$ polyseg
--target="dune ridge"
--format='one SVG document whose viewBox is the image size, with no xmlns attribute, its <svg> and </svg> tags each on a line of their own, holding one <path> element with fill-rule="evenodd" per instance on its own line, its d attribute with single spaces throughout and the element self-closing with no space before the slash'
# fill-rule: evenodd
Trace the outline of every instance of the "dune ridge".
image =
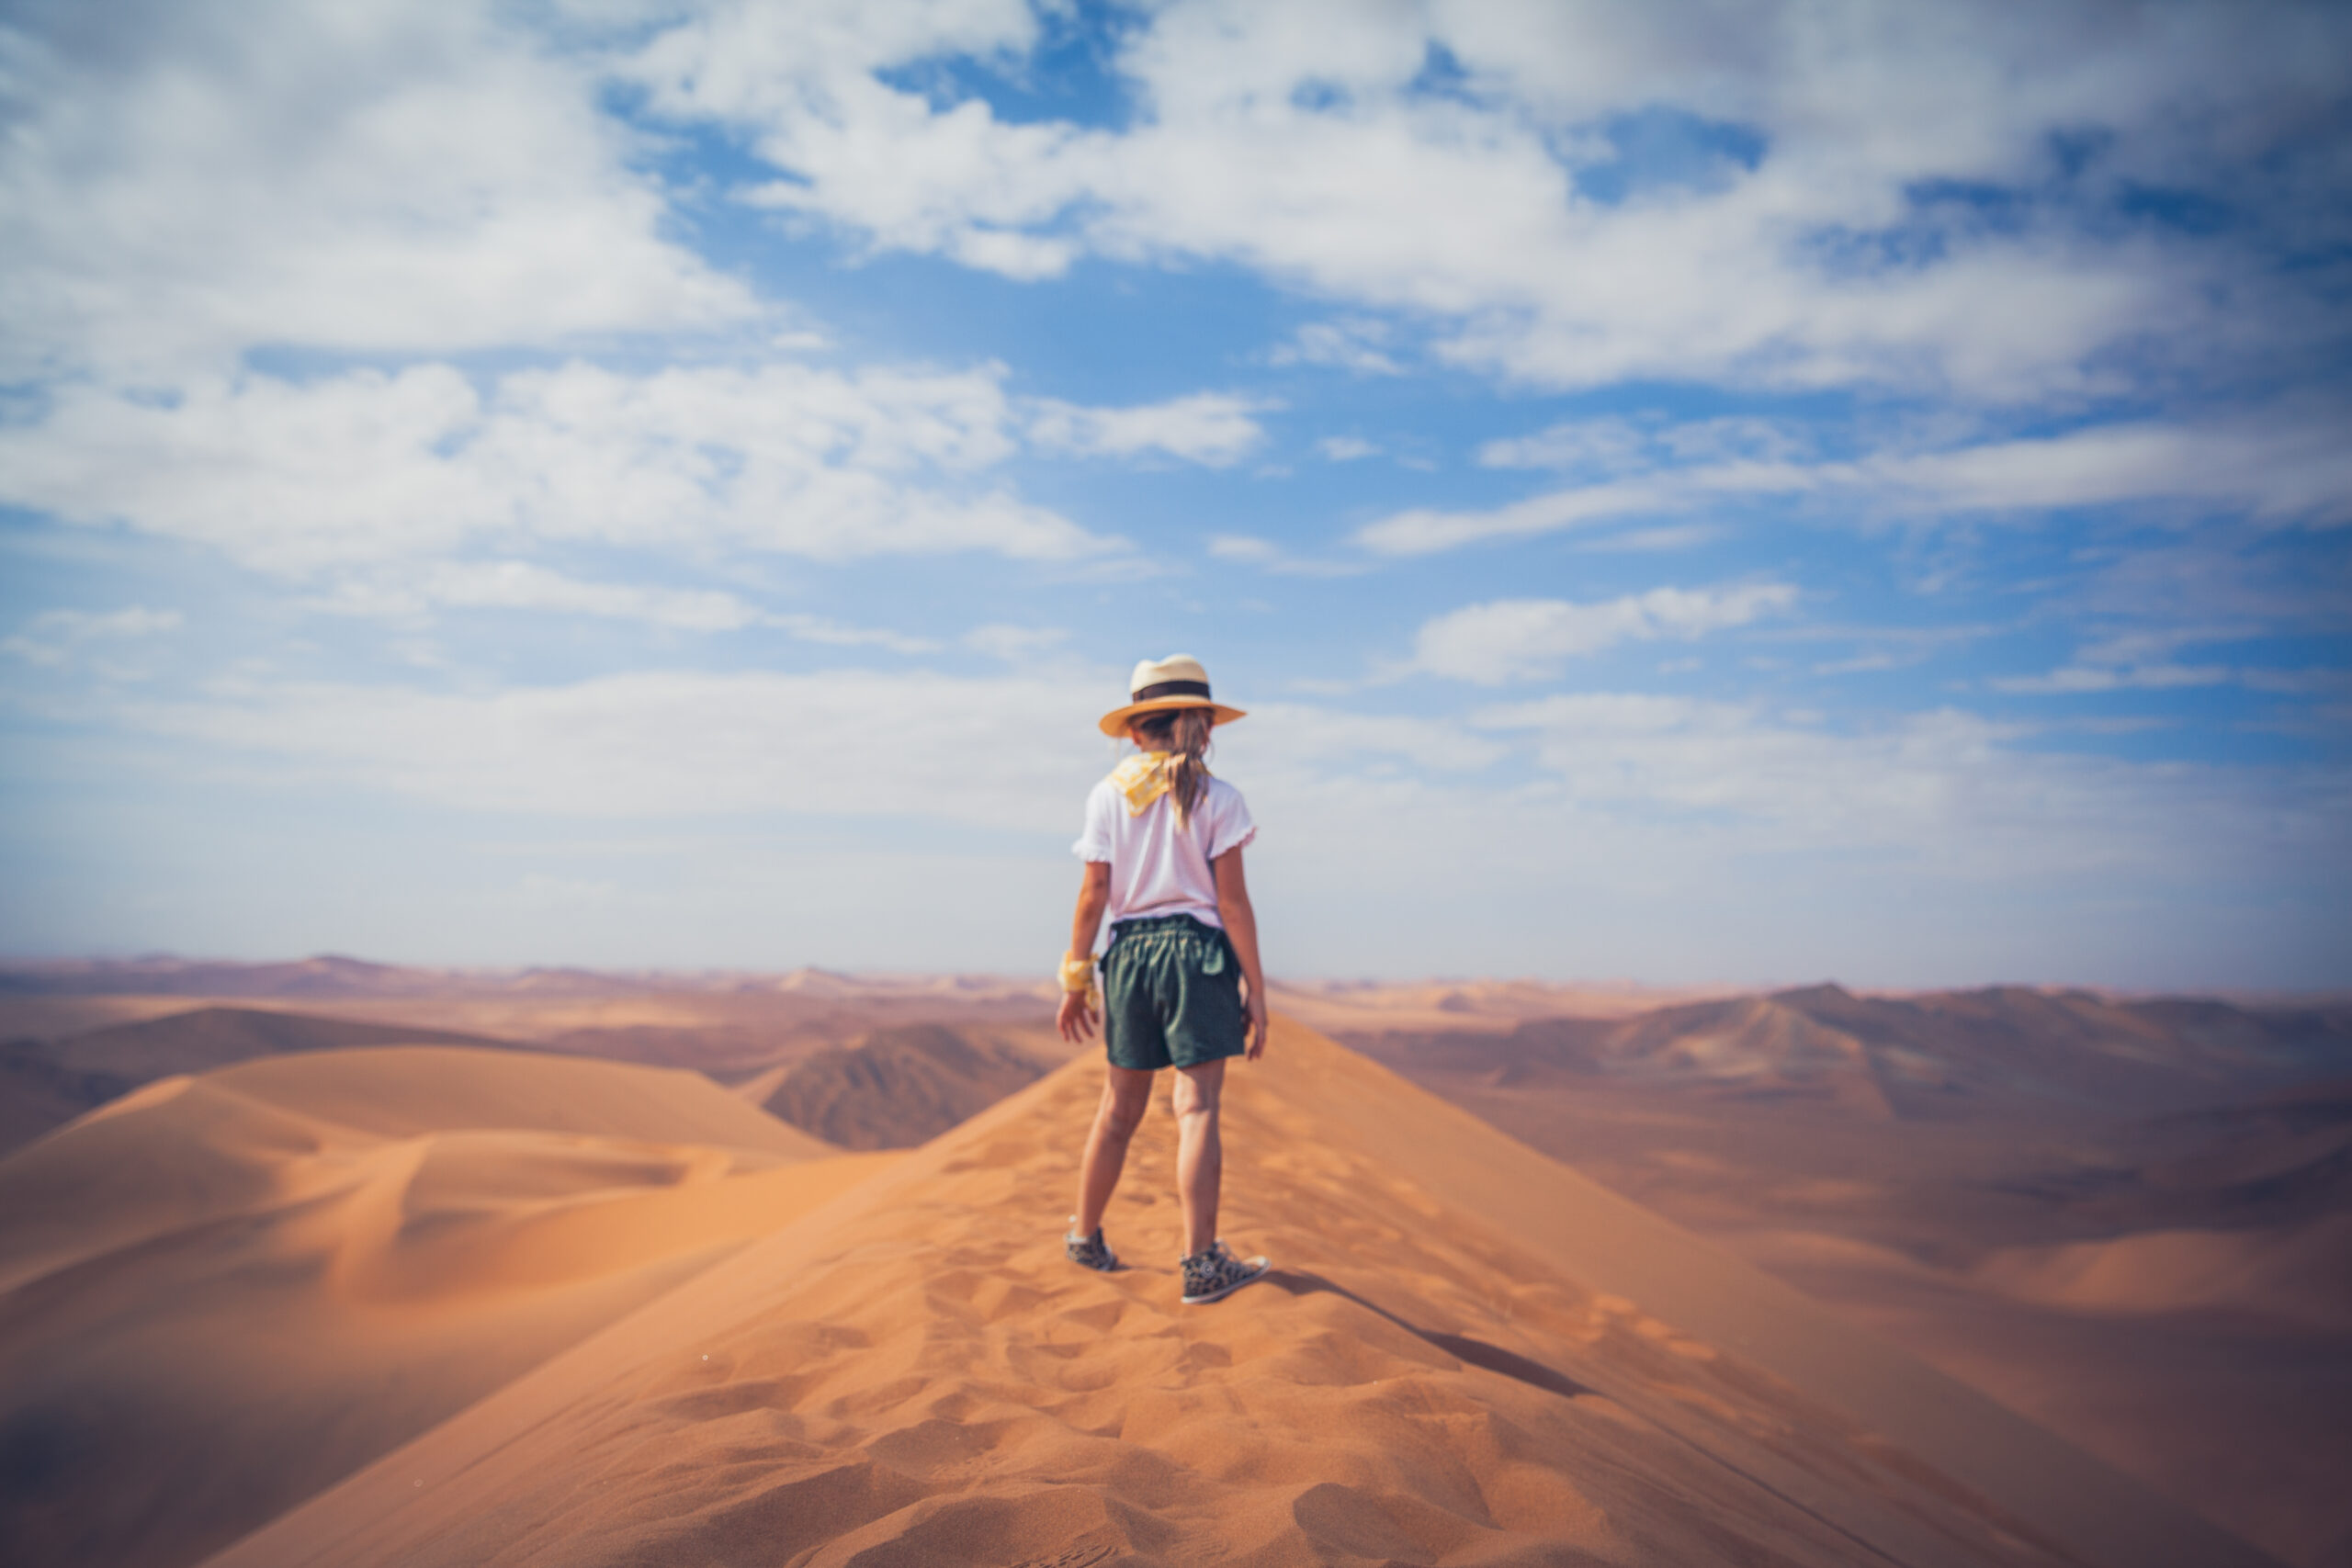
<svg viewBox="0 0 2352 1568">
<path fill-rule="evenodd" d="M 1793 1292 L 1307 1030 L 1280 1021 L 1268 1062 L 1236 1074 L 1228 1100 L 1229 1236 L 1276 1254 L 1277 1274 L 1210 1310 L 1176 1306 L 1167 1129 L 1147 1130 L 1109 1224 L 1131 1267 L 1107 1277 L 1068 1267 L 1055 1240 L 1096 1069 L 1075 1062 L 585 1341 L 211 1559 L 213 1568 L 311 1563 L 1021 1562 L 1342 1562 L 2256 1564 L 2262 1555 L 1822 1313 Z"/>
</svg>

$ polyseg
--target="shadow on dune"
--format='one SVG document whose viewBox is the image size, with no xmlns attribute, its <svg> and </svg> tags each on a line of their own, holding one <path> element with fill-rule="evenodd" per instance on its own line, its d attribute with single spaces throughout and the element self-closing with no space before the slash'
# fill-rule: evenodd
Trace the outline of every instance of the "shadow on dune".
<svg viewBox="0 0 2352 1568">
<path fill-rule="evenodd" d="M 1539 1362 L 1467 1336 L 1430 1331 L 1410 1323 L 1365 1298 L 1309 1270 L 1270 1269 L 1262 1281 L 1295 1297 L 1325 1292 L 1340 1297 L 1370 1312 L 1459 1360 L 1566 1398 L 1596 1393 Z"/>
</svg>

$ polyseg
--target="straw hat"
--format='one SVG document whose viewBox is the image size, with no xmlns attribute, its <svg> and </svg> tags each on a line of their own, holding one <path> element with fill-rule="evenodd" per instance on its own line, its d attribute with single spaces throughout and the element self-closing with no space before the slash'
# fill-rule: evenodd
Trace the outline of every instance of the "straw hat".
<svg viewBox="0 0 2352 1568">
<path fill-rule="evenodd" d="M 1131 703 L 1104 716 L 1099 723 L 1103 733 L 1116 739 L 1126 734 L 1130 721 L 1139 714 L 1159 710 L 1205 706 L 1213 710 L 1212 725 L 1221 725 L 1246 716 L 1243 711 L 1213 702 L 1205 671 L 1193 657 L 1178 653 L 1162 660 L 1139 661 L 1130 680 Z"/>
</svg>

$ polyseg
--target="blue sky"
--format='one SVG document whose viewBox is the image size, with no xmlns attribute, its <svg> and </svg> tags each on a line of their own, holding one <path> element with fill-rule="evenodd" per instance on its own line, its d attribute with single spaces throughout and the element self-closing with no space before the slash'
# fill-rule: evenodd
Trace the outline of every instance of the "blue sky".
<svg viewBox="0 0 2352 1568">
<path fill-rule="evenodd" d="M 0 45 L 0 951 L 274 956 L 330 949 L 419 963 L 1044 970 L 1064 936 L 1079 800 L 1112 756 L 1091 727 L 1138 658 L 1191 651 L 1251 718 L 1221 733 L 1216 761 L 1261 820 L 1250 866 L 1276 973 L 2312 988 L 2352 984 L 2351 558 L 2352 13 L 2326 5 L 2164 6 L 686 4 L 254 3 L 12 6 Z"/>
</svg>

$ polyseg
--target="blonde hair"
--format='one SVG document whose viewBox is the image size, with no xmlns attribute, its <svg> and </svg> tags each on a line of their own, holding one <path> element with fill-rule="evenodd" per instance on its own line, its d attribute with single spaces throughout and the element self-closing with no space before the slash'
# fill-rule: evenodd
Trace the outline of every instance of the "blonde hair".
<svg viewBox="0 0 2352 1568">
<path fill-rule="evenodd" d="M 1130 734 L 1146 742 L 1151 749 L 1178 754 L 1170 773 L 1170 791 L 1180 826 L 1189 828 L 1190 817 L 1205 793 L 1208 775 L 1204 760 L 1210 744 L 1214 710 L 1204 705 L 1155 711 L 1136 716 L 1129 724 Z"/>
</svg>

